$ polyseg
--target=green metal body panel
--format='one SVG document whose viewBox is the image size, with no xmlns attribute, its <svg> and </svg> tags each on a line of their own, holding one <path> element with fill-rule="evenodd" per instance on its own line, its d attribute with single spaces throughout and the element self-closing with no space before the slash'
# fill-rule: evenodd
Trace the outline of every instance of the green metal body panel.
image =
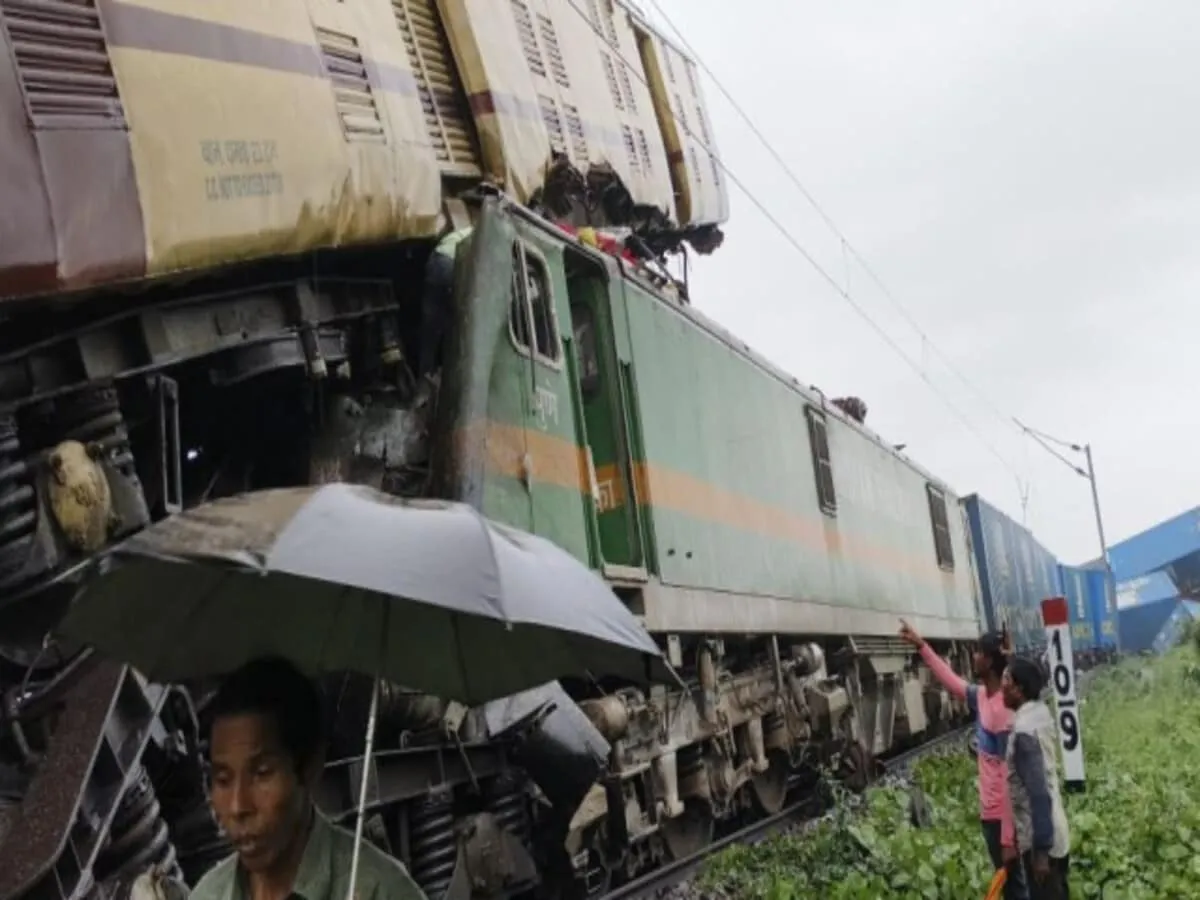
<svg viewBox="0 0 1200 900">
<path fill-rule="evenodd" d="M 937 565 L 926 487 L 930 479 L 872 435 L 828 407 L 826 417 L 838 506 L 836 518 L 819 510 L 805 406 L 822 406 L 822 400 L 754 358 L 696 315 L 630 284 L 625 293 L 647 467 L 677 471 L 717 489 L 720 509 L 704 519 L 680 510 L 672 497 L 661 507 L 654 496 L 651 515 L 658 552 L 658 570 L 664 584 L 741 594 L 810 600 L 906 616 L 919 615 L 977 620 L 969 546 L 952 494 L 948 498 L 956 570 L 944 573 Z"/>
<path fill-rule="evenodd" d="M 581 249 L 568 238 L 519 214 L 488 204 L 461 264 L 458 319 L 470 333 L 456 337 L 445 391 L 471 394 L 471 403 L 449 396 L 438 427 L 468 435 L 453 446 L 445 492 L 479 502 L 485 514 L 548 537 L 597 569 L 642 573 L 658 593 L 678 604 L 700 595 L 728 605 L 730 630 L 765 631 L 763 623 L 747 622 L 747 602 L 763 598 L 871 613 L 869 632 L 894 633 L 896 616 L 957 623 L 956 635 L 978 623 L 977 591 L 967 533 L 954 496 L 946 492 L 955 567 L 946 572 L 937 563 L 926 488 L 932 479 L 873 435 L 758 358 L 698 314 L 624 276 L 612 258 Z M 507 317 L 500 328 L 498 310 L 510 311 L 521 254 L 543 271 L 555 313 L 553 331 L 561 349 L 555 361 L 528 352 Z M 836 517 L 822 513 L 818 501 L 805 407 L 824 408 L 837 498 Z M 463 475 L 483 471 L 480 486 Z"/>
</svg>

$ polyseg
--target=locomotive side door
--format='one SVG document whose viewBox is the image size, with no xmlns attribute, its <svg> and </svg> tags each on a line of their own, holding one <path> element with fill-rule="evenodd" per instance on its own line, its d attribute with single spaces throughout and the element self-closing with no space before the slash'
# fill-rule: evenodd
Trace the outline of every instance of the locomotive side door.
<svg viewBox="0 0 1200 900">
<path fill-rule="evenodd" d="M 575 388 L 574 397 L 585 434 L 581 435 L 591 482 L 602 571 L 610 577 L 638 580 L 645 578 L 646 558 L 636 492 L 628 403 L 632 385 L 623 383 L 625 371 L 619 358 L 610 292 L 611 283 L 604 269 L 590 258 L 568 251 L 566 264 L 572 338 L 569 359 Z"/>
</svg>

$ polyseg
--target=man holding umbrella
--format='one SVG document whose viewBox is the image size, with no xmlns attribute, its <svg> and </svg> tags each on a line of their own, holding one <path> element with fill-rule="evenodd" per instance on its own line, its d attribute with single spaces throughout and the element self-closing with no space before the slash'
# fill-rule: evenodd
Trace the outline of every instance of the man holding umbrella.
<svg viewBox="0 0 1200 900">
<path fill-rule="evenodd" d="M 322 710 L 318 688 L 291 663 L 278 657 L 253 661 L 232 674 L 223 684 L 212 703 L 209 749 L 211 768 L 210 798 L 215 816 L 236 851 L 206 874 L 191 893 L 192 900 L 284 900 L 293 896 L 311 900 L 346 900 L 355 846 L 355 835 L 329 822 L 314 805 L 312 791 L 323 765 Z M 424 894 L 399 862 L 365 841 L 359 852 L 356 900 L 424 900 Z"/>
</svg>

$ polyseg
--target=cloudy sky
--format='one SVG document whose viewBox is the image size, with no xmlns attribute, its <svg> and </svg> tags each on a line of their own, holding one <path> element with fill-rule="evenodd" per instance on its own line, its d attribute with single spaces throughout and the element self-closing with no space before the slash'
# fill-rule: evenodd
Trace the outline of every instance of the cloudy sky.
<svg viewBox="0 0 1200 900">
<path fill-rule="evenodd" d="M 832 395 L 857 394 L 869 404 L 868 423 L 965 494 L 977 491 L 1020 520 L 1020 481 L 1029 484 L 1026 523 L 1068 563 L 1096 557 L 1098 547 L 1088 483 L 1018 433 L 1010 416 L 1064 439 L 1093 445 L 1107 533 L 1112 543 L 1200 502 L 1199 427 L 1187 425 L 1197 385 L 1193 348 L 1200 318 L 1200 1 L 1058 0 L 1054 3 L 936 0 L 906 5 L 882 0 L 818 3 L 806 0 L 657 0 L 658 4 L 889 290 L 876 287 L 707 78 L 708 101 L 723 158 L 732 173 L 841 284 L 914 363 L 911 367 L 810 266 L 743 193 L 735 190 L 725 246 L 693 271 L 694 303 L 785 368 Z M 671 33 L 649 0 L 641 5 Z"/>
</svg>

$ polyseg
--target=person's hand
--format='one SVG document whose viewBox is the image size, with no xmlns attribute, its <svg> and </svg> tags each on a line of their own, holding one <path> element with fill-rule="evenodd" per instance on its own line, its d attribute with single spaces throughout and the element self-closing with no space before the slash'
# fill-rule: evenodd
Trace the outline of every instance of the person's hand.
<svg viewBox="0 0 1200 900">
<path fill-rule="evenodd" d="M 1007 845 L 1002 847 L 1002 860 L 1005 867 L 1010 866 L 1017 862 L 1019 858 L 1018 850 L 1015 846 Z"/>
<path fill-rule="evenodd" d="M 1044 883 L 1049 876 L 1050 872 L 1050 867 L 1048 854 L 1044 852 L 1035 852 L 1033 856 L 1032 865 L 1032 872 L 1035 879 L 1039 884 Z"/>
<path fill-rule="evenodd" d="M 909 625 L 906 621 L 902 619 L 899 634 L 900 638 L 915 648 L 919 649 L 925 642 L 918 632 Z"/>
</svg>

